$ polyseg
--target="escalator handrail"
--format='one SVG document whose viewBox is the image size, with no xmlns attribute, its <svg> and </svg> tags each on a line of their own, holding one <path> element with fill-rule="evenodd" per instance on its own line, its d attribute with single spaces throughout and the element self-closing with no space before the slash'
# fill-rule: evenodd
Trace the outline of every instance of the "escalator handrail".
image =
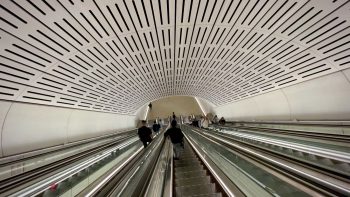
<svg viewBox="0 0 350 197">
<path fill-rule="evenodd" d="M 88 197 L 92 196 L 96 196 L 96 195 L 108 182 L 110 180 L 117 174 L 119 173 L 121 169 L 128 165 L 128 163 L 136 157 L 143 149 L 143 147 L 141 147 L 127 159 L 122 163 L 107 176 L 98 183 L 100 184 L 97 185 L 91 190 L 86 194 L 84 196 Z"/>
<path fill-rule="evenodd" d="M 173 173 L 172 169 L 173 163 L 172 157 L 173 153 L 172 145 L 169 139 L 165 139 L 164 138 L 165 142 L 162 148 L 162 152 L 160 154 L 157 162 L 155 166 L 155 170 L 153 172 L 145 193 L 144 196 L 172 196 L 173 180 Z"/>
<path fill-rule="evenodd" d="M 283 169 L 288 170 L 300 176 L 313 181 L 318 184 L 323 185 L 329 188 L 333 188 L 331 189 L 340 193 L 348 195 L 350 194 L 350 187 L 348 187 L 349 183 L 336 179 L 332 177 L 325 177 L 320 173 L 315 171 L 311 173 L 305 172 L 295 165 L 289 166 L 287 161 L 281 162 L 283 161 L 277 161 L 269 156 L 262 154 L 250 149 L 250 148 L 241 147 L 240 145 L 237 145 L 230 141 L 225 139 L 221 136 L 215 135 L 215 133 L 206 133 L 205 136 L 203 134 L 199 134 L 208 139 L 208 136 L 214 138 L 222 143 L 228 144 L 229 145 L 238 149 L 242 149 L 244 151 L 249 153 L 250 154 L 254 155 L 254 157 L 259 158 L 275 165 L 278 166 Z M 224 146 L 222 147 L 226 149 L 229 151 L 232 149 L 229 148 Z M 307 169 L 306 169 L 304 170 L 311 171 Z"/>
<path fill-rule="evenodd" d="M 291 149 L 298 151 L 307 153 L 336 160 L 341 161 L 348 163 L 350 163 L 350 153 L 341 151 L 326 149 L 325 148 L 312 146 L 299 143 L 288 142 L 283 140 L 276 139 L 269 137 L 264 137 L 252 134 L 244 133 L 234 131 L 230 131 L 222 132 L 224 131 L 220 131 L 218 132 L 228 134 L 230 135 L 247 139 L 254 140 L 262 142 L 269 144 Z"/>
<path fill-rule="evenodd" d="M 87 168 L 108 156 L 109 155 L 116 150 L 124 148 L 138 140 L 138 138 L 134 137 L 134 138 L 129 140 L 114 147 L 108 150 L 103 152 L 103 154 L 97 156 L 80 163 L 52 176 L 38 182 L 17 192 L 10 195 L 11 196 L 35 196 L 45 191 L 50 188 L 53 184 L 57 184 L 71 177 L 75 174 Z"/>
<path fill-rule="evenodd" d="M 81 145 L 86 144 L 92 142 L 96 142 L 97 140 L 101 140 L 114 137 L 115 136 L 123 135 L 127 133 L 135 131 L 136 134 L 136 129 L 134 128 L 132 129 L 131 129 L 120 131 L 113 133 L 100 136 L 81 140 L 67 143 L 50 147 L 45 148 L 38 150 L 34 150 L 32 151 L 19 154 L 7 156 L 0 158 L 0 165 L 5 165 L 10 164 L 15 162 L 24 161 L 27 159 L 32 159 L 36 157 L 39 157 L 43 155 L 65 150 L 72 147 Z"/>
<path fill-rule="evenodd" d="M 285 125 L 297 125 L 310 126 L 329 127 L 349 127 L 350 125 L 350 121 L 228 121 L 225 123 L 234 124 L 266 124 Z"/>
<path fill-rule="evenodd" d="M 346 140 L 350 139 L 350 135 L 349 135 L 345 133 L 332 133 L 322 132 L 314 130 L 309 131 L 307 130 L 302 130 L 286 128 L 275 128 L 247 125 L 236 125 L 232 124 L 218 125 L 213 124 L 210 126 L 214 126 L 223 129 L 243 130 L 254 131 L 269 131 L 269 133 L 279 133 L 291 135 L 302 136 L 306 136 L 315 137 L 327 140 L 338 141 L 346 141 Z M 343 126 L 343 128 L 347 128 L 345 127 Z"/>
<path fill-rule="evenodd" d="M 136 186 L 132 188 L 132 192 L 135 194 L 131 194 L 127 194 L 131 196 L 138 194 L 136 195 L 141 195 L 145 192 L 147 188 L 147 184 L 149 184 L 150 179 L 154 169 L 155 164 L 148 166 L 148 170 L 144 171 L 137 171 L 137 169 L 141 169 L 144 164 L 145 166 L 147 162 L 153 164 L 151 163 L 156 163 L 162 148 L 164 144 L 164 136 L 162 135 L 158 135 L 153 139 L 151 144 L 149 144 L 145 150 L 133 165 L 133 166 L 129 167 L 129 172 L 125 174 L 120 182 L 113 187 L 115 188 L 110 188 L 111 192 L 109 192 L 108 196 L 113 196 L 117 194 L 121 194 L 127 190 L 129 189 L 129 183 L 136 183 L 137 185 Z M 143 178 L 147 179 L 142 182 L 143 181 L 138 180 L 138 182 L 133 182 L 131 181 L 137 173 L 138 176 L 140 172 Z"/>
<path fill-rule="evenodd" d="M 211 173 L 223 189 L 227 196 L 233 196 L 240 197 L 245 196 L 241 190 L 223 173 L 220 169 L 210 158 L 205 152 L 198 147 L 197 146 L 188 135 L 184 132 L 185 137 L 191 146 L 200 158 Z"/>
</svg>

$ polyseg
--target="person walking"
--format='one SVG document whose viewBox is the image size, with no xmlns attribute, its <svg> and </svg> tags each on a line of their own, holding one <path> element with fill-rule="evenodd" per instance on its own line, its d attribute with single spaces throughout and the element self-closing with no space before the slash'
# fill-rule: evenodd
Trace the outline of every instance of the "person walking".
<svg viewBox="0 0 350 197">
<path fill-rule="evenodd" d="M 212 124 L 218 124 L 219 122 L 219 117 L 218 119 L 217 115 L 215 115 L 212 122 L 214 123 Z"/>
<path fill-rule="evenodd" d="M 164 133 L 164 137 L 170 136 L 171 141 L 173 145 L 174 155 L 174 160 L 179 160 L 180 158 L 181 151 L 183 148 L 183 138 L 184 136 L 181 130 L 181 129 L 176 127 L 177 123 L 176 120 L 172 120 L 171 124 L 171 128 L 170 128 Z"/>
<path fill-rule="evenodd" d="M 207 116 L 204 116 L 203 120 L 202 118 L 202 124 L 201 122 L 202 128 L 207 129 L 208 129 L 209 125 L 209 120 Z"/>
<path fill-rule="evenodd" d="M 219 121 L 220 126 L 221 125 L 225 125 L 226 121 L 224 118 L 225 117 L 221 117 Z"/>
<path fill-rule="evenodd" d="M 152 139 L 151 135 L 152 133 L 151 129 L 146 126 L 146 121 L 144 120 L 142 120 L 142 126 L 138 129 L 138 133 L 140 140 L 143 144 L 145 149 L 147 146 L 147 142 L 151 143 Z"/>
<path fill-rule="evenodd" d="M 160 129 L 160 124 L 158 124 L 155 120 L 154 123 L 152 127 L 153 131 L 157 134 Z"/>
<path fill-rule="evenodd" d="M 202 128 L 203 116 L 200 116 L 199 120 L 198 121 L 198 127 L 201 128 Z"/>
<path fill-rule="evenodd" d="M 197 127 L 199 127 L 199 122 L 196 118 L 195 116 L 194 119 L 192 121 L 192 126 Z"/>
</svg>

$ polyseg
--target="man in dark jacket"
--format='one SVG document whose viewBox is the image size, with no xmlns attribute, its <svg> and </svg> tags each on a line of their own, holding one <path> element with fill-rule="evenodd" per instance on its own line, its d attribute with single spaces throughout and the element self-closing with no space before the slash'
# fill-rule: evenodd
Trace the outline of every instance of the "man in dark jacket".
<svg viewBox="0 0 350 197">
<path fill-rule="evenodd" d="M 155 133 L 159 133 L 158 132 L 160 129 L 160 124 L 157 124 L 155 120 L 154 123 L 152 127 L 152 128 Z"/>
<path fill-rule="evenodd" d="M 173 145 L 174 155 L 174 160 L 178 160 L 180 156 L 181 149 L 183 149 L 183 138 L 184 136 L 181 130 L 181 129 L 176 127 L 177 123 L 176 120 L 173 120 L 171 123 L 171 128 L 170 128 L 164 133 L 164 137 L 170 136 L 171 141 Z"/>
<path fill-rule="evenodd" d="M 220 121 L 219 119 L 219 124 L 221 125 L 225 125 L 226 121 L 225 121 L 224 117 L 221 117 Z"/>
<path fill-rule="evenodd" d="M 147 146 L 147 142 L 151 142 L 152 141 L 152 137 L 151 136 L 152 132 L 150 128 L 146 127 L 146 121 L 144 120 L 142 120 L 142 125 L 138 130 L 138 134 L 140 139 L 143 143 L 145 149 Z"/>
</svg>

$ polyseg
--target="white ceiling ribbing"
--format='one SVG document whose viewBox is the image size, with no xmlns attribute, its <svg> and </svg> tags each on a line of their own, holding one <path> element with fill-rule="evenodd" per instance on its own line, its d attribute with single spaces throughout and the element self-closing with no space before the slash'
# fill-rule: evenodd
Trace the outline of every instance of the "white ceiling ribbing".
<svg viewBox="0 0 350 197">
<path fill-rule="evenodd" d="M 217 105 L 221 105 L 267 92 L 315 78 L 350 67 L 350 4 L 348 0 L 185 0 L 110 0 L 106 1 L 86 0 L 6 0 L 0 2 L 0 99 L 115 113 L 132 114 L 141 106 L 150 101 L 172 95 L 188 95 L 204 98 Z"/>
</svg>

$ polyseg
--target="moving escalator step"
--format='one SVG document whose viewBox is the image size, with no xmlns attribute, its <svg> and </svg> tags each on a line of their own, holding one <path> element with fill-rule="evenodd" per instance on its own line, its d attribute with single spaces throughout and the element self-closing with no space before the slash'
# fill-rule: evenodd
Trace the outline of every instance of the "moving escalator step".
<svg viewBox="0 0 350 197">
<path fill-rule="evenodd" d="M 176 172 L 180 172 L 179 173 L 183 172 L 187 172 L 192 171 L 199 170 L 203 169 L 203 166 L 199 164 L 194 164 L 196 165 L 192 165 L 183 167 L 176 167 Z"/>
<path fill-rule="evenodd" d="M 182 173 L 175 172 L 175 182 L 176 180 L 177 179 L 181 179 L 188 178 L 199 177 L 206 176 L 207 174 L 206 170 L 202 169 L 200 170 L 198 170 L 186 172 L 180 172 Z"/>
<path fill-rule="evenodd" d="M 181 179 L 176 179 L 175 181 L 175 185 L 178 187 L 191 185 L 193 183 L 205 184 L 210 183 L 210 176 L 198 176 L 200 177 L 196 176 L 198 177 L 185 178 Z"/>
<path fill-rule="evenodd" d="M 340 162 L 335 164 L 335 168 L 339 169 L 340 170 L 347 171 L 345 172 L 350 172 L 350 165 L 347 163 L 342 163 Z"/>
<path fill-rule="evenodd" d="M 201 165 L 199 164 L 198 164 L 198 160 L 188 160 L 186 161 L 176 161 L 175 163 L 175 167 L 178 167 L 176 168 L 181 167 L 191 166 L 194 165 Z"/>
<path fill-rule="evenodd" d="M 207 184 L 191 185 L 183 186 L 179 186 L 175 188 L 176 197 L 188 196 L 201 195 L 211 195 L 216 193 L 216 188 L 215 183 L 211 183 Z"/>
<path fill-rule="evenodd" d="M 217 189 L 215 183 L 213 183 L 211 178 L 208 174 L 201 162 L 193 151 L 190 147 L 189 144 L 185 143 L 185 148 L 179 160 L 174 160 L 174 176 L 175 194 L 177 197 L 188 196 L 197 196 L 220 197 L 223 195 L 217 192 Z"/>
</svg>

